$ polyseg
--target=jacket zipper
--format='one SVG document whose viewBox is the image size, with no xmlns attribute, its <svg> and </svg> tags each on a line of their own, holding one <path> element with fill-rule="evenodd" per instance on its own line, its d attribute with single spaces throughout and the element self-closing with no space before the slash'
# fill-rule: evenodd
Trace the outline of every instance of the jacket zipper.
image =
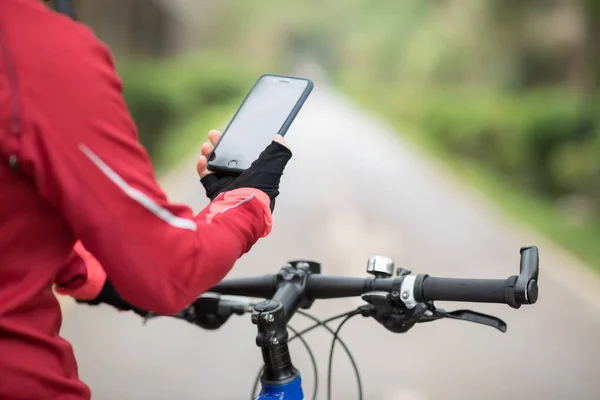
<svg viewBox="0 0 600 400">
<path fill-rule="evenodd" d="M 2 26 L 0 26 L 0 44 L 2 53 L 2 57 L 6 66 L 6 72 L 10 87 L 10 93 L 12 105 L 10 124 L 10 131 L 15 136 L 19 136 L 21 129 L 20 117 L 21 113 L 19 98 L 17 94 L 18 88 L 16 73 L 8 47 L 4 30 Z M 18 168 L 18 158 L 16 154 L 14 154 L 9 157 L 9 162 L 12 169 L 17 170 Z"/>
</svg>

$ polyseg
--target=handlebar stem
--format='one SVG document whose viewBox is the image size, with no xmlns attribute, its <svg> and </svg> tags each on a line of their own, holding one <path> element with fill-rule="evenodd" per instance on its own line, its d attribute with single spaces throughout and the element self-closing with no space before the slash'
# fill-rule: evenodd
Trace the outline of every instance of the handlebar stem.
<svg viewBox="0 0 600 400">
<path fill-rule="evenodd" d="M 298 377 L 299 373 L 292 363 L 287 342 L 288 338 L 284 308 L 281 302 L 276 300 L 266 300 L 255 305 L 254 310 L 251 316 L 251 320 L 258 328 L 258 333 L 256 339 L 257 346 L 261 348 L 264 363 L 264 367 L 261 379 L 264 384 L 273 386 L 284 385 L 292 381 Z"/>
<path fill-rule="evenodd" d="M 309 307 L 312 302 L 306 294 L 306 284 L 311 273 L 318 273 L 314 266 L 306 262 L 295 262 L 283 267 L 276 278 L 276 290 L 271 300 L 267 300 L 254 305 L 251 321 L 258 326 L 258 333 L 256 339 L 257 346 L 261 347 L 264 364 L 263 373 L 261 379 L 264 384 L 272 386 L 285 385 L 298 377 L 299 373 L 292 363 L 287 342 L 288 338 L 287 324 L 297 310 L 301 307 Z"/>
<path fill-rule="evenodd" d="M 277 290 L 271 299 L 281 302 L 283 309 L 283 317 L 286 325 L 300 307 L 308 308 L 312 302 L 306 297 L 306 285 L 308 278 L 311 273 L 307 266 L 300 265 L 300 267 L 290 265 L 282 268 L 277 276 Z"/>
</svg>

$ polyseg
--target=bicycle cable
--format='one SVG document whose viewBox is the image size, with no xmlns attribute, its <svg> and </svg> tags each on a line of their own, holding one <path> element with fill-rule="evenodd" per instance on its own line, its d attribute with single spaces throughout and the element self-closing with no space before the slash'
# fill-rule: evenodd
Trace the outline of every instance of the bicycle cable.
<svg viewBox="0 0 600 400">
<path fill-rule="evenodd" d="M 331 400 L 331 384 L 332 376 L 333 354 L 334 350 L 336 341 L 342 342 L 339 336 L 341 329 L 347 321 L 361 313 L 359 310 L 356 310 L 351 313 L 347 315 L 337 328 L 333 336 L 332 342 L 330 350 L 328 365 L 327 393 L 327 400 Z M 363 400 L 362 386 L 360 380 L 358 376 L 358 371 L 359 370 L 355 369 L 357 376 L 357 380 L 359 395 L 359 400 Z"/>
<path fill-rule="evenodd" d="M 316 360 L 314 355 L 310 347 L 306 341 L 302 336 L 298 336 L 298 331 L 288 325 L 288 329 L 292 331 L 299 339 L 304 345 L 307 351 L 312 363 L 314 376 L 315 378 L 314 383 L 313 396 L 313 400 L 317 400 L 318 386 L 318 369 Z"/>
<path fill-rule="evenodd" d="M 348 347 L 342 339 L 326 324 L 335 320 L 346 317 L 346 319 L 342 322 L 338 328 L 337 334 L 339 334 L 340 327 L 351 317 L 359 314 L 361 311 L 355 310 L 330 317 L 324 320 L 321 320 L 309 313 L 299 310 L 296 312 L 316 322 L 315 324 L 308 327 L 299 332 L 298 332 L 290 328 L 295 335 L 288 339 L 288 343 L 297 338 L 301 340 L 306 348 L 311 353 L 308 344 L 302 336 L 308 332 L 320 327 L 325 328 L 335 338 L 332 340 L 339 342 L 342 347 L 348 356 L 355 374 L 359 395 L 359 399 L 362 400 L 363 396 L 362 389 L 362 384 L 356 361 L 352 355 Z M 260 379 L 264 366 L 260 368 L 255 380 L 251 395 L 254 396 L 260 383 Z M 313 371 L 317 373 L 314 355 L 310 357 L 313 362 Z M 315 387 L 313 400 L 316 400 L 317 388 Z M 315 386 L 317 385 L 317 379 L 315 379 Z M 330 359 L 330 366 L 331 364 L 331 357 Z"/>
<path fill-rule="evenodd" d="M 361 312 L 357 310 L 344 313 L 328 319 L 322 322 L 310 314 L 299 310 L 298 313 L 317 322 L 318 323 L 306 329 L 305 332 L 317 326 L 321 326 L 330 332 L 334 337 L 334 343 L 337 340 L 343 348 L 347 355 L 352 365 L 355 375 L 357 386 L 359 400 L 362 400 L 363 396 L 362 383 L 357 364 L 351 352 L 343 340 L 338 336 L 339 330 L 346 321 L 352 317 L 357 315 Z M 335 333 L 326 323 L 343 317 L 347 317 L 338 327 Z M 329 373 L 328 380 L 328 393 L 330 392 L 331 372 L 332 358 L 332 354 L 330 354 L 329 364 L 328 369 Z"/>
<path fill-rule="evenodd" d="M 303 330 L 299 332 L 299 335 L 303 335 L 319 327 L 323 327 L 327 329 L 330 328 L 326 324 L 333 321 L 338 319 L 343 318 L 355 312 L 357 310 L 354 310 L 333 316 L 328 318 L 324 320 L 321 320 L 308 313 L 298 309 L 297 313 L 310 319 L 316 322 L 316 323 Z M 333 330 L 329 329 L 330 333 L 334 334 Z M 293 340 L 296 336 L 293 337 L 288 340 Z"/>
</svg>

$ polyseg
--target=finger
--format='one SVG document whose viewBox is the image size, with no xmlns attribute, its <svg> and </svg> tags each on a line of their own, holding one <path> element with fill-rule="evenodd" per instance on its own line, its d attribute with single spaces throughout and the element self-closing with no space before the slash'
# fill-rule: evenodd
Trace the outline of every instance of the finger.
<svg viewBox="0 0 600 400">
<path fill-rule="evenodd" d="M 197 167 L 197 172 L 200 178 L 204 178 L 204 177 L 209 175 L 212 174 L 212 171 L 208 170 L 208 162 L 206 156 L 201 156 L 198 161 L 197 164 L 196 169 Z"/>
<path fill-rule="evenodd" d="M 214 148 L 214 146 L 207 142 L 204 142 L 201 147 L 201 153 L 204 157 L 208 158 L 208 157 Z"/>
<path fill-rule="evenodd" d="M 219 131 L 215 129 L 213 129 L 209 131 L 208 135 L 209 139 L 213 146 L 217 144 L 217 143 L 220 139 L 222 135 L 223 134 Z"/>
<path fill-rule="evenodd" d="M 279 143 L 289 148 L 289 147 L 282 136 L 278 134 L 276 135 L 275 136 L 273 140 Z"/>
</svg>

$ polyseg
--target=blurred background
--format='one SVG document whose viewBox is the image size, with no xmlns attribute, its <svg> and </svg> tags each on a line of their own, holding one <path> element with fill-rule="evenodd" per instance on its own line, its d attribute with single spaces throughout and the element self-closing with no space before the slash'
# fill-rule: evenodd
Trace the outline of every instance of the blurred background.
<svg viewBox="0 0 600 400">
<path fill-rule="evenodd" d="M 540 303 L 523 312 L 482 305 L 509 321 L 509 339 L 476 327 L 440 323 L 400 337 L 357 325 L 348 329 L 350 346 L 359 350 L 367 399 L 540 398 L 600 398 L 600 388 L 595 370 L 600 351 L 594 336 L 600 333 L 598 269 L 600 265 L 600 5 L 597 0 L 286 0 L 241 1 L 231 0 L 77 0 L 79 16 L 113 52 L 124 87 L 126 100 L 169 197 L 197 208 L 207 204 L 193 174 L 194 160 L 209 128 L 223 128 L 259 74 L 268 72 L 301 75 L 315 80 L 315 90 L 288 135 L 296 155 L 283 187 L 274 234 L 241 260 L 232 273 L 242 275 L 273 272 L 290 258 L 305 257 L 327 261 L 324 272 L 361 275 L 369 255 L 386 252 L 411 270 L 450 276 L 509 276 L 518 271 L 518 246 L 540 243 L 542 278 Z M 139 320 L 103 309 L 90 311 L 79 306 L 65 313 L 65 336 L 72 340 L 82 364 L 82 375 L 101 398 L 161 398 L 180 389 L 172 398 L 242 399 L 260 360 L 249 321 L 235 322 L 238 332 L 249 332 L 243 340 L 228 330 L 218 336 L 167 322 L 157 322 L 154 328 L 139 328 Z M 198 347 L 197 371 L 205 376 L 197 387 L 177 381 L 188 372 L 178 371 L 178 358 L 189 356 L 184 365 L 194 365 L 189 352 L 166 361 L 176 350 L 160 340 L 166 335 L 208 341 Z M 144 391 L 130 379 L 116 378 L 118 366 L 96 361 L 118 347 L 121 357 L 131 351 L 131 363 L 123 361 L 127 371 L 138 370 L 140 380 L 172 382 L 163 396 L 156 386 Z M 112 342 L 100 351 L 89 347 L 89 321 L 113 321 Z M 132 349 L 142 335 L 169 366 L 168 370 Z M 354 398 L 351 371 L 341 366 L 336 399 Z M 384 364 L 385 342 L 394 342 L 399 355 L 414 355 L 400 368 L 398 357 Z M 226 389 L 205 389 L 220 376 L 232 382 Z M 349 305 L 332 302 L 323 313 Z M 236 354 L 238 344 L 248 355 Z M 439 342 L 434 351 L 426 347 Z"/>
<path fill-rule="evenodd" d="M 393 124 L 404 135 L 414 140 L 479 186 L 493 194 L 501 204 L 588 261 L 600 266 L 600 183 L 598 74 L 600 70 L 600 3 L 594 0 L 553 0 L 543 1 L 503 0 L 396 0 L 372 2 L 359 0 L 293 1 L 127 0 L 79 1 L 80 16 L 114 52 L 125 84 L 127 101 L 139 126 L 140 137 L 161 169 L 173 164 L 173 158 L 181 157 L 186 147 L 173 147 L 173 140 L 199 140 L 197 133 L 208 125 L 194 118 L 226 120 L 255 79 L 263 71 L 288 72 L 300 62 L 317 64 L 334 86 Z M 197 130 L 176 129 L 190 123 L 197 126 Z"/>
</svg>

